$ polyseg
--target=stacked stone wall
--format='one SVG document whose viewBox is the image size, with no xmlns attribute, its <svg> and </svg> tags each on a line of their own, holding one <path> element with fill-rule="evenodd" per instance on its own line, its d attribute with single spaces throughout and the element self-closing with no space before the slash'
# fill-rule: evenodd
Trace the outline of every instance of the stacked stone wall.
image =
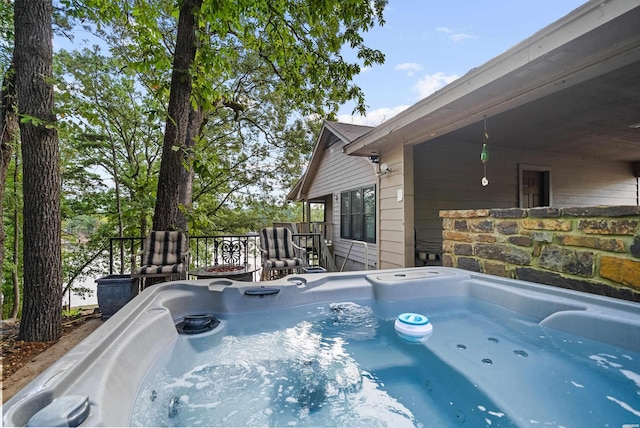
<svg viewBox="0 0 640 428">
<path fill-rule="evenodd" d="M 453 210 L 439 211 L 443 222 L 443 265 L 510 278 L 529 281 L 640 302 L 640 207 L 636 206 L 559 208 Z"/>
</svg>

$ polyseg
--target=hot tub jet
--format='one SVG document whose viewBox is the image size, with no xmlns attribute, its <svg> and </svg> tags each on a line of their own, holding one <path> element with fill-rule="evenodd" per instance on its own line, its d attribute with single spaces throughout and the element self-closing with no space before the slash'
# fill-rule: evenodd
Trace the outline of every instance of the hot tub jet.
<svg viewBox="0 0 640 428">
<path fill-rule="evenodd" d="M 210 315 L 202 314 L 196 315 L 186 315 L 182 321 L 176 324 L 176 328 L 180 334 L 184 334 L 191 335 L 206 332 L 215 329 L 220 323 L 218 319 Z"/>
</svg>

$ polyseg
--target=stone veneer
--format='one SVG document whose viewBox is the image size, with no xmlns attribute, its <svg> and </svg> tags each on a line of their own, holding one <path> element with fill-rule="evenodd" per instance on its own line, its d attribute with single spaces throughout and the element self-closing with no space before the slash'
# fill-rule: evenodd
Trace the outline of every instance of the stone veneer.
<svg viewBox="0 0 640 428">
<path fill-rule="evenodd" d="M 599 206 L 598 207 L 505 209 L 452 210 L 440 211 L 440 216 L 443 220 L 443 265 L 484 273 L 534 282 L 640 302 L 640 206 Z"/>
</svg>

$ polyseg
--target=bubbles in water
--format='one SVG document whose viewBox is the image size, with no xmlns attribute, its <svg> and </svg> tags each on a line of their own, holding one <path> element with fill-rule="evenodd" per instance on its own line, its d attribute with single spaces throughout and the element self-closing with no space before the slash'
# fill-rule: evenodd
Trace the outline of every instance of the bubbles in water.
<svg viewBox="0 0 640 428">
<path fill-rule="evenodd" d="M 168 417 L 171 419 L 175 418 L 178 414 L 180 410 L 180 401 L 179 397 L 172 397 L 170 401 L 169 400 L 168 413 Z"/>
<path fill-rule="evenodd" d="M 373 339 L 377 333 L 378 327 L 378 320 L 370 307 L 360 305 L 350 302 L 330 303 L 331 330 L 332 334 L 346 339 L 359 341 Z"/>
<path fill-rule="evenodd" d="M 567 337 L 553 331 L 541 335 L 536 322 L 505 324 L 494 320 L 492 311 L 490 325 L 476 330 L 475 317 L 466 322 L 468 309 L 436 312 L 445 332 L 455 333 L 431 344 L 457 356 L 451 364 L 461 361 L 479 377 L 467 379 L 476 391 L 449 394 L 450 386 L 433 364 L 420 364 L 418 376 L 411 372 L 406 377 L 416 395 L 397 394 L 404 391 L 404 378 L 395 376 L 402 359 L 386 359 L 389 347 L 387 321 L 379 321 L 370 308 L 347 302 L 330 305 L 316 304 L 291 315 L 267 313 L 264 318 L 240 319 L 228 323 L 226 333 L 216 336 L 218 343 L 182 340 L 182 345 L 171 349 L 145 379 L 133 410 L 132 425 L 157 426 L 422 426 L 418 418 L 428 426 L 437 426 L 426 414 L 439 411 L 451 424 L 512 426 L 511 419 L 501 412 L 484 392 L 498 393 L 503 381 L 494 371 L 520 370 L 520 364 L 527 364 L 535 374 L 540 361 L 565 362 L 551 353 L 550 345 L 569 350 L 566 354 L 573 358 L 580 347 L 581 366 L 596 369 L 624 379 L 631 394 L 616 391 L 602 399 L 611 411 L 614 406 L 628 412 L 640 411 L 632 406 L 640 384 L 640 372 L 635 354 L 625 350 L 603 352 L 598 348 L 587 348 L 576 339 L 560 341 Z M 577 370 L 563 380 L 570 394 L 586 396 L 599 379 L 586 378 Z M 480 355 L 509 356 L 509 348 L 515 355 L 500 361 L 497 368 L 478 369 L 477 362 L 491 367 L 493 361 Z M 517 358 L 528 356 L 526 349 L 535 349 L 538 342 L 547 347 L 532 355 L 532 360 Z M 376 364 L 383 359 L 395 365 L 386 374 Z M 562 391 L 553 376 L 545 371 L 540 376 Z M 407 352 L 429 355 L 430 348 L 419 347 Z M 473 336 L 462 335 L 459 326 L 472 328 Z M 370 355 L 365 339 L 373 339 L 374 355 Z M 512 334 L 526 334 L 525 340 L 513 340 Z M 532 420 L 533 414 L 523 414 L 522 421 Z M 522 407 L 527 409 L 527 398 L 523 396 Z M 455 404 L 446 405 L 455 396 Z M 394 356 L 403 349 L 388 354 Z"/>
<path fill-rule="evenodd" d="M 334 304 L 290 327 L 264 333 L 222 336 L 214 347 L 198 346 L 196 352 L 189 346 L 176 346 L 170 363 L 158 368 L 155 374 L 146 379 L 141 393 L 135 405 L 131 424 L 139 426 L 212 426 L 216 425 L 247 426 L 329 425 L 352 426 L 361 424 L 364 419 L 371 426 L 398 426 L 416 423 L 412 413 L 384 390 L 384 385 L 373 376 L 360 368 L 344 346 L 348 342 L 376 338 L 378 321 L 371 308 L 347 302 Z"/>
</svg>

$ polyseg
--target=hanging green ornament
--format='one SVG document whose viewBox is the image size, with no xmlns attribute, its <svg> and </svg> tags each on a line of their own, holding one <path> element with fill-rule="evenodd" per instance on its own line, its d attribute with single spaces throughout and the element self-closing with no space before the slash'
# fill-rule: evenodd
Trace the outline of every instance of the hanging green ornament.
<svg viewBox="0 0 640 428">
<path fill-rule="evenodd" d="M 482 148 L 481 155 L 481 160 L 484 164 L 485 163 L 489 160 L 489 155 L 486 143 L 484 143 Z"/>
<path fill-rule="evenodd" d="M 486 164 L 489 159 L 489 155 L 487 145 L 487 141 L 489 137 L 487 130 L 486 119 L 486 114 L 484 117 L 484 125 L 483 144 L 480 158 L 483 164 L 483 170 L 484 174 L 481 182 L 482 186 L 487 186 L 489 182 L 486 175 Z"/>
</svg>

